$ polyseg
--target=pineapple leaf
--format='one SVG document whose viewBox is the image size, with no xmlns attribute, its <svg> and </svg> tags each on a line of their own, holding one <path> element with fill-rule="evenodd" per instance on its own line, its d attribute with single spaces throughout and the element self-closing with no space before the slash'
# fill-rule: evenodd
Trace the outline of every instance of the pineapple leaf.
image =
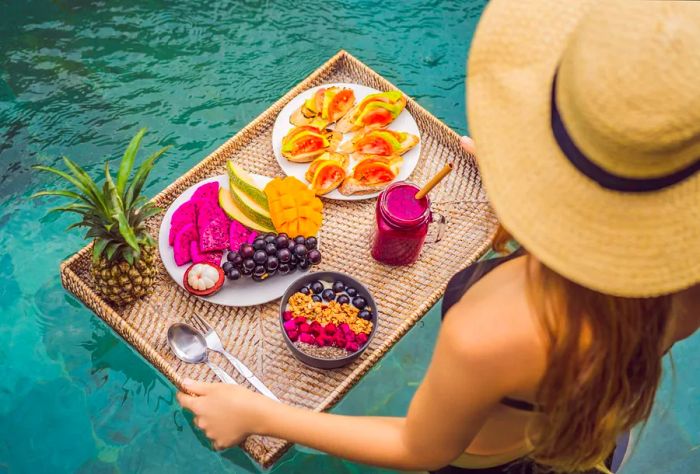
<svg viewBox="0 0 700 474">
<path fill-rule="evenodd" d="M 97 238 L 99 239 L 95 239 L 93 247 L 93 257 L 92 255 L 93 262 L 97 262 L 107 246 L 109 241 L 105 239 L 101 239 Z"/>
<path fill-rule="evenodd" d="M 64 197 L 72 199 L 76 201 L 82 201 L 88 204 L 92 204 L 91 201 L 84 196 L 74 192 L 65 190 L 50 190 L 48 191 L 42 191 L 34 193 L 30 198 L 35 198 L 45 196 L 55 196 Z"/>
<path fill-rule="evenodd" d="M 127 185 L 129 176 L 132 170 L 136 155 L 143 137 L 146 132 L 146 128 L 141 128 L 133 138 L 127 148 L 121 161 L 117 176 L 117 181 L 116 185 L 117 191 L 122 200 L 126 201 L 125 196 L 126 185 Z"/>
<path fill-rule="evenodd" d="M 141 164 L 136 173 L 132 182 L 127 191 L 125 201 L 126 208 L 132 208 L 138 198 L 147 178 L 153 167 L 155 160 L 168 150 L 171 146 L 166 146 L 151 155 Z"/>
<path fill-rule="evenodd" d="M 105 252 L 105 255 L 107 259 L 107 260 L 111 260 L 114 256 L 116 251 L 121 247 L 121 243 L 111 242 L 107 245 Z"/>
<path fill-rule="evenodd" d="M 139 248 L 133 228 L 129 224 L 124 213 L 121 209 L 118 209 L 115 216 L 119 224 L 119 231 L 120 235 L 124 238 L 125 242 L 133 249 L 137 251 L 139 250 Z"/>
<path fill-rule="evenodd" d="M 65 164 L 73 174 L 83 185 L 89 192 L 89 195 L 95 203 L 95 207 L 105 215 L 107 214 L 107 207 L 103 197 L 94 181 L 82 168 L 67 157 L 62 157 Z"/>
<path fill-rule="evenodd" d="M 138 257 L 139 252 L 131 248 L 126 248 L 123 252 L 122 257 L 123 255 L 124 260 L 126 260 L 129 265 L 133 265 L 135 258 L 139 258 Z"/>
<path fill-rule="evenodd" d="M 66 180 L 72 184 L 81 191 L 85 195 L 92 198 L 88 189 L 84 186 L 82 182 L 64 172 L 54 168 L 40 165 L 36 165 L 32 168 L 40 171 L 44 171 L 53 173 L 61 177 Z M 94 202 L 95 206 L 98 205 Z"/>
<path fill-rule="evenodd" d="M 74 203 L 72 204 L 68 204 L 63 206 L 59 206 L 51 209 L 46 214 L 50 214 L 58 212 L 72 212 L 84 216 L 90 213 L 93 209 L 92 207 L 87 205 Z"/>
</svg>

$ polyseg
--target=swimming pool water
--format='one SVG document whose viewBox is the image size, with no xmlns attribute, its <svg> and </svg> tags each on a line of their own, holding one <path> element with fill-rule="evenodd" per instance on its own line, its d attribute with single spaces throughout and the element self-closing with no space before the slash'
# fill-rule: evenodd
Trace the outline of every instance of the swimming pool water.
<svg viewBox="0 0 700 474">
<path fill-rule="evenodd" d="M 28 200 L 31 193 L 58 185 L 55 179 L 31 171 L 32 164 L 56 165 L 67 154 L 96 176 L 106 158 L 117 160 L 131 136 L 143 125 L 149 128 L 143 147 L 150 151 L 167 144 L 173 147 L 155 168 L 146 192 L 151 197 L 203 158 L 341 48 L 347 49 L 416 99 L 459 133 L 465 132 L 464 67 L 470 38 L 486 1 L 416 1 L 280 2 L 76 1 L 2 2 L 0 21 L 0 303 L 0 473 L 125 473 L 256 472 L 258 468 L 238 449 L 216 454 L 191 426 L 174 401 L 174 387 L 61 287 L 58 275 L 59 262 L 84 245 L 79 231 L 64 232 L 70 217 L 44 217 L 49 203 Z M 665 382 L 652 420 L 626 473 L 700 472 L 699 340 L 697 336 L 675 348 L 677 383 Z M 440 321 L 435 308 L 333 410 L 340 413 L 402 415 L 428 363 Z M 272 471 L 361 473 L 380 472 L 299 447 L 287 453 Z"/>
</svg>

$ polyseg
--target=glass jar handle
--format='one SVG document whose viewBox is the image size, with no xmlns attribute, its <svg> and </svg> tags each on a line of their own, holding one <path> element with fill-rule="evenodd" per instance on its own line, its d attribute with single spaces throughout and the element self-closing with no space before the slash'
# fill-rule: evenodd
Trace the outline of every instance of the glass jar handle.
<svg viewBox="0 0 700 474">
<path fill-rule="evenodd" d="M 445 216 L 441 214 L 433 212 L 432 215 L 431 224 L 436 222 L 437 226 L 437 234 L 434 240 L 425 243 L 433 244 L 441 241 L 443 237 L 445 227 L 447 222 Z"/>
</svg>

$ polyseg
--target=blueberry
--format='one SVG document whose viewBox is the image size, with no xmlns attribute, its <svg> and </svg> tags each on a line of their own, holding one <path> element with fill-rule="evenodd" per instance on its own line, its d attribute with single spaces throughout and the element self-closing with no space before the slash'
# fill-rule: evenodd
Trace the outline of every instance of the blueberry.
<svg viewBox="0 0 700 474">
<path fill-rule="evenodd" d="M 300 271 L 305 271 L 309 269 L 311 265 L 311 264 L 307 259 L 303 259 L 298 262 L 297 267 Z"/>
<path fill-rule="evenodd" d="M 269 243 L 265 245 L 265 249 L 264 249 L 267 254 L 268 255 L 272 255 L 276 254 L 277 250 L 277 248 L 275 244 L 273 243 Z"/>
<path fill-rule="evenodd" d="M 263 239 L 266 244 L 273 243 L 274 243 L 276 239 L 276 235 L 271 233 L 266 235 L 265 235 L 264 239 Z"/>
<path fill-rule="evenodd" d="M 299 292 L 303 294 L 308 295 L 312 292 L 310 290 L 306 285 L 299 290 Z"/>
<path fill-rule="evenodd" d="M 345 291 L 346 291 L 347 295 L 352 298 L 353 297 L 357 296 L 358 293 L 356 289 L 352 287 L 348 287 Z"/>
<path fill-rule="evenodd" d="M 256 264 L 254 260 L 251 258 L 247 259 L 245 259 L 242 264 L 242 268 L 251 272 L 255 268 Z"/>
<path fill-rule="evenodd" d="M 321 297 L 315 294 L 313 295 L 312 296 L 312 300 L 315 302 L 320 302 L 322 301 Z"/>
<path fill-rule="evenodd" d="M 350 303 L 350 299 L 346 294 L 345 296 L 344 294 L 337 297 L 337 302 L 340 304 L 348 304 Z"/>
<path fill-rule="evenodd" d="M 322 293 L 322 295 L 323 299 L 327 301 L 331 301 L 335 300 L 335 294 L 333 290 L 331 289 L 325 289 Z"/>
<path fill-rule="evenodd" d="M 372 319 L 372 313 L 366 310 L 363 310 L 358 313 L 358 317 L 365 320 L 369 320 L 368 321 Z"/>
<path fill-rule="evenodd" d="M 288 244 L 288 248 L 291 252 L 293 250 L 296 245 L 296 241 L 295 243 L 294 239 L 289 239 Z"/>
<path fill-rule="evenodd" d="M 307 253 L 307 249 L 305 245 L 301 244 L 297 244 L 294 248 L 294 254 L 300 258 L 302 258 L 306 257 Z"/>
<path fill-rule="evenodd" d="M 269 273 L 264 273 L 260 275 L 257 275 L 253 274 L 252 279 L 252 280 L 257 282 L 261 282 L 265 280 L 271 276 Z"/>
<path fill-rule="evenodd" d="M 345 286 L 343 282 L 341 281 L 335 281 L 332 286 L 332 290 L 336 293 L 340 293 L 344 291 L 345 290 Z"/>
<path fill-rule="evenodd" d="M 252 245 L 255 251 L 256 250 L 264 250 L 266 244 L 264 240 L 260 238 L 259 238 L 255 240 Z"/>
<path fill-rule="evenodd" d="M 241 275 L 248 276 L 250 276 L 252 273 L 255 266 L 255 265 L 253 261 L 253 268 L 246 268 L 245 265 L 242 265 L 240 269 L 240 271 Z M 252 260 L 249 261 L 252 262 Z"/>
<path fill-rule="evenodd" d="M 313 237 L 308 237 L 305 244 L 308 250 L 313 250 L 313 249 L 317 248 L 318 242 L 316 238 L 312 236 Z"/>
<path fill-rule="evenodd" d="M 277 257 L 273 255 L 267 257 L 267 259 L 265 263 L 265 267 L 269 272 L 273 272 L 277 270 L 279 266 L 279 261 Z"/>
<path fill-rule="evenodd" d="M 292 257 L 292 253 L 287 249 L 282 249 L 277 252 L 277 256 L 279 259 L 281 263 L 289 263 Z"/>
<path fill-rule="evenodd" d="M 320 251 L 316 249 L 315 249 L 308 251 L 307 257 L 309 261 L 312 265 L 316 265 L 320 263 L 322 258 L 321 255 Z"/>
<path fill-rule="evenodd" d="M 237 252 L 233 252 L 229 251 L 226 257 L 228 261 L 233 262 L 234 262 L 234 258 L 237 256 L 239 256 Z"/>
<path fill-rule="evenodd" d="M 366 300 L 362 297 L 360 296 L 356 296 L 358 297 L 353 298 L 352 302 L 353 306 L 354 306 L 360 310 L 364 309 L 365 308 L 367 304 Z"/>
<path fill-rule="evenodd" d="M 311 290 L 314 294 L 320 294 L 324 289 L 324 285 L 319 281 L 313 281 L 309 286 Z"/>
<path fill-rule="evenodd" d="M 226 275 L 228 279 L 235 281 L 241 278 L 241 273 L 238 269 L 234 268 L 232 268 Z"/>
<path fill-rule="evenodd" d="M 254 270 L 253 273 L 254 276 L 261 276 L 266 273 L 266 270 L 264 266 L 262 265 L 257 265 Z"/>
<path fill-rule="evenodd" d="M 275 244 L 278 249 L 288 248 L 289 242 L 289 240 L 286 234 L 281 234 L 277 236 L 275 240 Z"/>
<path fill-rule="evenodd" d="M 227 273 L 232 269 L 234 269 L 234 264 L 229 261 L 227 261 L 223 263 L 222 268 L 225 273 Z"/>
<path fill-rule="evenodd" d="M 290 261 L 290 265 L 297 265 L 299 261 L 299 258 L 294 254 L 292 254 Z"/>
<path fill-rule="evenodd" d="M 278 269 L 278 273 L 279 271 L 280 275 L 285 275 L 289 273 L 290 273 L 290 268 L 288 263 L 280 263 Z"/>
<path fill-rule="evenodd" d="M 241 256 L 243 259 L 252 258 L 255 252 L 255 250 L 252 245 L 246 243 L 241 245 L 238 252 Z"/>
<path fill-rule="evenodd" d="M 229 255 L 233 255 L 233 258 L 232 258 L 227 259 L 234 265 L 234 267 L 238 268 L 242 265 L 243 259 L 238 253 L 229 252 Z"/>
<path fill-rule="evenodd" d="M 253 256 L 253 260 L 256 264 L 260 265 L 264 264 L 267 258 L 267 253 L 263 250 L 259 250 L 255 251 Z"/>
</svg>

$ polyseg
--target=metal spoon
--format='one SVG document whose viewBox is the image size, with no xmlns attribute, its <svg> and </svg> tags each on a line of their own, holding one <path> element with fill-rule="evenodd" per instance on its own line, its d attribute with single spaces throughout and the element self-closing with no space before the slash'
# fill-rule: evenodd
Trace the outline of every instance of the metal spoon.
<svg viewBox="0 0 700 474">
<path fill-rule="evenodd" d="M 204 336 L 191 326 L 184 323 L 175 323 L 169 327 L 167 334 L 167 338 L 170 348 L 178 358 L 187 363 L 204 363 L 225 383 L 232 384 L 236 384 L 235 380 L 221 368 L 208 360 L 206 341 L 205 342 Z"/>
</svg>

